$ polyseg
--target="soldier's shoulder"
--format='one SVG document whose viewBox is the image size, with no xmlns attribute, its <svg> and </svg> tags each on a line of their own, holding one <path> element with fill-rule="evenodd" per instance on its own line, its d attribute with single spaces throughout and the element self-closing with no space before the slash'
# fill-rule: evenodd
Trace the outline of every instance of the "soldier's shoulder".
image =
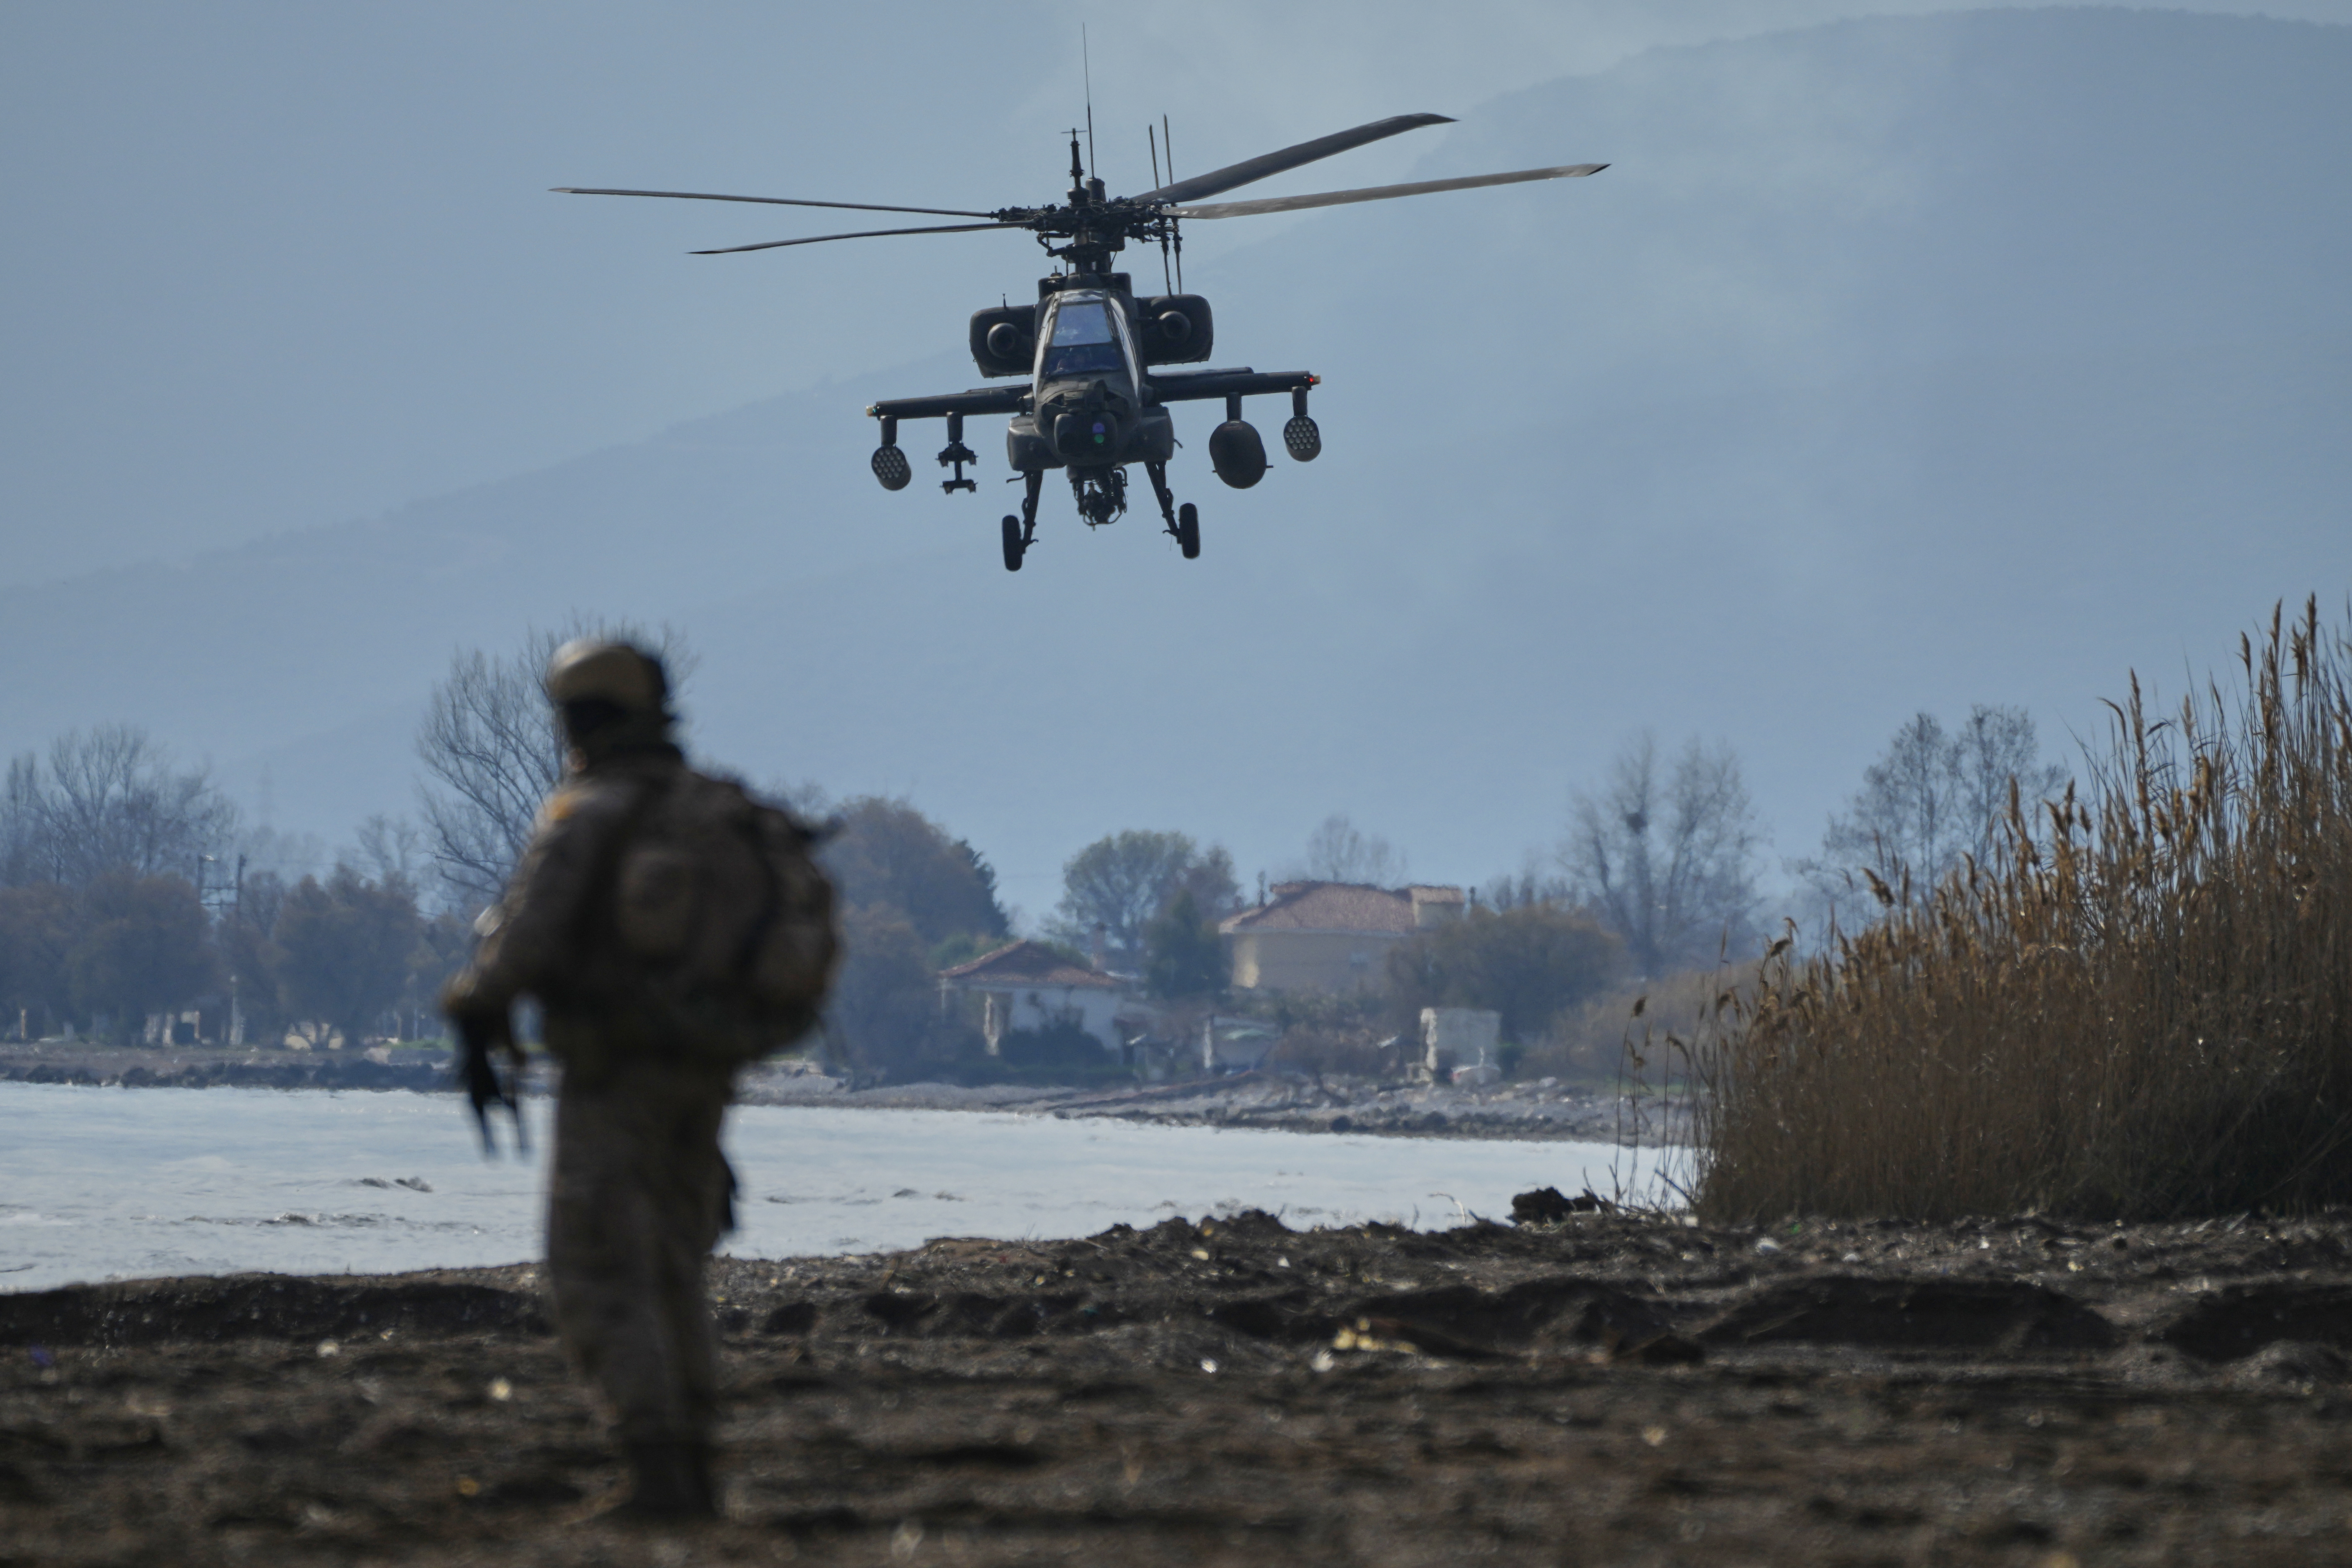
<svg viewBox="0 0 2352 1568">
<path fill-rule="evenodd" d="M 682 776 L 694 788 L 704 793 L 753 798 L 753 792 L 741 778 L 730 773 L 688 768 L 682 771 Z"/>
<path fill-rule="evenodd" d="M 540 808 L 539 822 L 542 830 L 573 825 L 584 826 L 618 819 L 626 814 L 641 787 L 640 781 L 617 776 L 587 774 L 566 780 L 547 796 Z"/>
<path fill-rule="evenodd" d="M 804 841 L 812 837 L 808 829 L 787 805 L 771 798 L 733 773 L 689 770 L 684 773 L 677 795 L 686 808 L 698 814 L 730 818 L 738 821 L 766 821 L 783 825 Z"/>
</svg>

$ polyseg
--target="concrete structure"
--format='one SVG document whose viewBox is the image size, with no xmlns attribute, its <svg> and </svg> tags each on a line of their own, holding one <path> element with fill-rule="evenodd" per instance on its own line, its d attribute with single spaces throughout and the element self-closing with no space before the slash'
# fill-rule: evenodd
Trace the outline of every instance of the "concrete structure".
<svg viewBox="0 0 2352 1568">
<path fill-rule="evenodd" d="M 1356 884 L 1298 881 L 1276 884 L 1266 903 L 1228 918 L 1219 927 L 1226 940 L 1233 984 L 1236 989 L 1332 994 L 1386 987 L 1385 959 L 1390 949 L 1413 933 L 1463 918 L 1465 899 L 1460 888 L 1424 886 L 1391 889 Z"/>
<path fill-rule="evenodd" d="M 1124 1001 L 1124 984 L 1115 977 L 1074 963 L 1040 943 L 1024 941 L 943 972 L 939 978 L 942 1012 L 963 1019 L 981 1032 L 992 1055 L 998 1054 L 1003 1036 L 1015 1030 L 1042 1031 L 1061 1024 L 1075 1024 L 1100 1042 L 1110 1059 L 1123 1059 L 1123 1037 L 1118 1018 Z"/>
<path fill-rule="evenodd" d="M 1259 1067 L 1280 1037 L 1280 1031 L 1264 1020 L 1211 1015 L 1202 1020 L 1200 1030 L 1200 1066 L 1204 1072 L 1220 1073 L 1250 1070 Z"/>
<path fill-rule="evenodd" d="M 1482 1087 L 1501 1078 L 1497 1057 L 1500 1015 L 1493 1010 L 1450 1007 L 1423 1008 L 1421 1021 L 1423 1047 L 1423 1072 L 1432 1080 Z"/>
</svg>

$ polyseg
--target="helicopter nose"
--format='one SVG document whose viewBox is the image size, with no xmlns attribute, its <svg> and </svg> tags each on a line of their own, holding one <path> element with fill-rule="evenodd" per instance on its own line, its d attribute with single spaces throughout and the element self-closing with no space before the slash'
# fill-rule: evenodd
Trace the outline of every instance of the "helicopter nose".
<svg viewBox="0 0 2352 1568">
<path fill-rule="evenodd" d="M 1055 421 L 1053 437 L 1055 448 L 1066 460 L 1080 460 L 1105 456 L 1116 448 L 1118 441 L 1118 426 L 1115 415 L 1080 412 L 1061 414 Z"/>
</svg>

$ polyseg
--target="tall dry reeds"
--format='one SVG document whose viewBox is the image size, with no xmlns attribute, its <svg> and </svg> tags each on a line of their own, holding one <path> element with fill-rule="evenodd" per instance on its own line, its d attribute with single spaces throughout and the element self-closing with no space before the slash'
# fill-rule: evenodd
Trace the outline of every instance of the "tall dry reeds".
<svg viewBox="0 0 2352 1568">
<path fill-rule="evenodd" d="M 2189 697 L 2173 719 L 2150 721 L 2136 677 L 2077 799 L 2011 805 L 1999 863 L 1968 867 L 1930 890 L 1878 886 L 1885 919 L 1808 960 L 1779 949 L 1686 1050 L 1697 1085 L 1694 1200 L 1704 1215 L 1731 1220 L 1800 1213 L 1932 1217 L 2028 1211 L 2133 1218 L 2352 1202 L 2352 640 L 2320 623 L 2315 600 L 2300 621 L 2242 641 L 2240 679 Z"/>
</svg>

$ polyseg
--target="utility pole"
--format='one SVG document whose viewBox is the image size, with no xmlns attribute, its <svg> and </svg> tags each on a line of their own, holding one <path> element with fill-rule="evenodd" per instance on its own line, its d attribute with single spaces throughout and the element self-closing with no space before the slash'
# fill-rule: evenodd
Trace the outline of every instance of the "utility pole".
<svg viewBox="0 0 2352 1568">
<path fill-rule="evenodd" d="M 200 904 L 226 921 L 233 933 L 240 930 L 242 887 L 247 858 L 243 853 L 236 855 L 233 875 L 226 880 L 216 880 L 206 868 L 219 865 L 218 857 L 205 854 L 197 856 L 196 884 Z M 229 977 L 229 1016 L 226 1044 L 242 1046 L 244 1032 L 239 996 L 239 975 L 233 968 Z M 232 954 L 236 950 L 234 940 L 231 944 Z"/>
</svg>

